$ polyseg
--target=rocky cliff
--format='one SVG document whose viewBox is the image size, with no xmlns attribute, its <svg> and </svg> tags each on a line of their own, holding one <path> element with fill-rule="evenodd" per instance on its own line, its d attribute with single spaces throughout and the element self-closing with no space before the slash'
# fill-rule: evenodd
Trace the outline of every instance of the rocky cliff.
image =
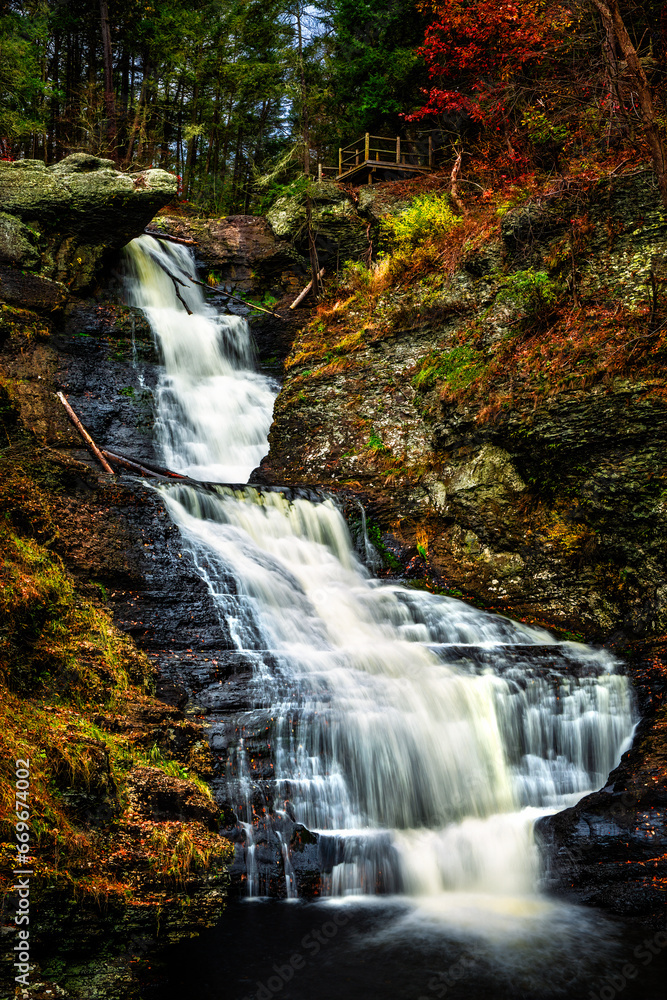
<svg viewBox="0 0 667 1000">
<path fill-rule="evenodd" d="M 33 862 L 33 996 L 133 997 L 144 962 L 159 943 L 179 940 L 216 919 L 224 903 L 230 847 L 218 834 L 219 812 L 208 786 L 214 767 L 201 722 L 185 711 L 186 693 L 160 674 L 159 665 L 192 646 L 195 628 L 215 619 L 206 589 L 181 554 L 177 536 L 157 495 L 129 479 L 104 475 L 83 445 L 54 393 L 64 389 L 100 441 L 149 461 L 153 457 L 150 391 L 157 361 L 144 317 L 114 300 L 112 274 L 119 251 L 175 193 L 176 179 L 160 170 L 124 176 L 107 161 L 76 154 L 51 169 L 29 161 L 1 165 L 0 267 L 0 558 L 2 631 L 0 637 L 0 753 L 3 794 L 0 800 L 0 888 L 3 898 L 3 962 L 0 979 L 14 995 L 13 970 L 5 965 L 16 931 L 12 870 L 15 866 L 13 760 L 29 757 Z M 166 615 L 161 586 L 167 581 L 173 600 Z"/>
<path fill-rule="evenodd" d="M 90 288 L 101 267 L 112 259 L 113 254 L 141 232 L 158 210 L 176 194 L 177 182 L 175 177 L 163 170 L 151 169 L 132 174 L 116 171 L 113 161 L 77 152 L 49 167 L 37 160 L 0 161 L 0 296 L 8 303 L 39 308 L 53 308 L 62 303 L 66 291 L 79 292 Z M 22 281 L 17 271 L 25 272 Z"/>
</svg>

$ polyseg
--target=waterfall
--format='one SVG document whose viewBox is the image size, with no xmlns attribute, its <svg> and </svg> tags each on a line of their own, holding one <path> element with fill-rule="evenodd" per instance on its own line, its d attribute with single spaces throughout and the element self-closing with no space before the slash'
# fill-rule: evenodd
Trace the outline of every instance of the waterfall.
<svg viewBox="0 0 667 1000">
<path fill-rule="evenodd" d="M 189 250 L 142 236 L 128 247 L 128 299 L 147 313 L 164 361 L 164 373 L 156 393 L 156 431 L 166 465 L 217 486 L 204 491 L 181 485 L 164 487 L 166 504 L 234 642 L 232 652 L 248 676 L 243 703 L 216 729 L 227 696 L 224 684 L 207 690 L 212 744 L 224 750 L 226 765 L 221 791 L 237 817 L 249 895 L 261 895 L 268 888 L 258 846 L 270 844 L 284 874 L 284 896 L 299 892 L 298 866 L 290 845 L 304 828 L 316 838 L 322 895 L 397 893 L 424 898 L 459 892 L 527 897 L 534 893 L 540 865 L 532 829 L 537 816 L 563 808 L 603 784 L 630 741 L 635 719 L 630 688 L 610 654 L 574 643 L 558 643 L 550 634 L 467 606 L 462 602 L 374 579 L 355 554 L 345 521 L 332 500 L 310 501 L 283 493 L 240 486 L 268 449 L 267 438 L 277 385 L 253 371 L 250 335 L 244 319 L 217 314 L 206 302 L 199 287 L 186 281 L 195 271 Z M 186 283 L 176 287 L 193 315 L 187 314 L 169 272 Z"/>
<path fill-rule="evenodd" d="M 244 482 L 267 452 L 267 439 L 277 387 L 272 381 L 252 371 L 252 347 L 247 323 L 239 317 L 222 315 L 206 304 L 200 288 L 187 279 L 196 277 L 192 258 L 187 248 L 174 244 L 163 244 L 148 235 L 131 242 L 125 253 L 129 265 L 126 283 L 128 301 L 144 310 L 157 339 L 164 365 L 164 373 L 157 390 L 156 407 L 156 435 L 167 465 L 198 479 L 227 482 Z M 184 302 L 192 314 L 188 315 Z"/>
</svg>

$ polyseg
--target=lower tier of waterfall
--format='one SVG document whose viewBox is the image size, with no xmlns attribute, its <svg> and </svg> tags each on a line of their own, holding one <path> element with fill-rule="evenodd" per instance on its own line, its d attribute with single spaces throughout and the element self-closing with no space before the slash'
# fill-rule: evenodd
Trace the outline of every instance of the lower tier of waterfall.
<svg viewBox="0 0 667 1000">
<path fill-rule="evenodd" d="M 534 890 L 540 867 L 532 831 L 536 816 L 564 807 L 602 785 L 629 742 L 635 718 L 629 685 L 607 653 L 572 643 L 558 643 L 548 634 L 472 608 L 459 601 L 373 579 L 358 560 L 342 516 L 331 501 L 290 500 L 278 492 L 220 488 L 207 492 L 181 486 L 165 490 L 165 501 L 236 645 L 234 674 L 197 695 L 206 709 L 213 746 L 225 753 L 225 776 L 219 789 L 238 821 L 239 855 L 247 874 L 245 890 L 250 896 L 283 891 L 289 898 L 300 891 L 290 846 L 304 828 L 316 838 L 321 877 L 317 892 L 326 895 L 398 893 L 427 897 L 453 891 L 529 894 Z M 240 711 L 229 713 L 227 695 L 240 672 L 248 682 Z M 283 868 L 284 888 L 269 884 L 275 865 L 259 863 L 270 844 Z"/>
</svg>

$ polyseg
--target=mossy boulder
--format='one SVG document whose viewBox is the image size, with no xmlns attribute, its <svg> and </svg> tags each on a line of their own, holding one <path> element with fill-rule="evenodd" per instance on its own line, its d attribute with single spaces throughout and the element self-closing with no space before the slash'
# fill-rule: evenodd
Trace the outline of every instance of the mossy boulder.
<svg viewBox="0 0 667 1000">
<path fill-rule="evenodd" d="M 347 261 L 367 258 L 371 244 L 376 245 L 380 216 L 390 209 L 378 195 L 366 193 L 357 197 L 348 190 L 333 182 L 324 181 L 310 185 L 312 229 L 314 233 L 320 264 L 331 270 Z M 267 213 L 267 219 L 276 237 L 290 241 L 307 260 L 309 255 L 306 218 L 306 192 L 296 194 L 279 198 Z M 378 210 L 372 210 L 378 198 L 383 202 Z"/>
<path fill-rule="evenodd" d="M 143 231 L 148 222 L 176 193 L 177 179 L 163 170 L 149 169 L 133 175 L 116 170 L 112 161 L 77 152 L 48 168 L 42 161 L 24 160 L 0 164 L 0 262 L 35 273 L 42 279 L 58 282 L 74 292 L 83 291 L 92 285 L 99 270 L 111 256 Z"/>
</svg>

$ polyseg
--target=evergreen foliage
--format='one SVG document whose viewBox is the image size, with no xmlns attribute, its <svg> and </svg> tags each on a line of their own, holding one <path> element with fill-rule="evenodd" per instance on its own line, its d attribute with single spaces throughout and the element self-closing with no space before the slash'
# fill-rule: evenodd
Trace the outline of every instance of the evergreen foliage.
<svg viewBox="0 0 667 1000">
<path fill-rule="evenodd" d="M 343 146 L 352 137 L 366 132 L 392 135 L 405 129 L 402 116 L 419 96 L 421 88 L 426 85 L 426 68 L 423 58 L 415 51 L 423 40 L 426 21 L 416 10 L 414 0 L 334 0 L 327 5 L 331 28 L 327 64 L 333 107 L 336 115 L 337 133 Z"/>
<path fill-rule="evenodd" d="M 364 134 L 405 137 L 408 143 L 432 138 L 438 164 L 463 156 L 465 194 L 520 178 L 536 168 L 563 173 L 575 159 L 582 165 L 624 155 L 643 144 L 652 159 L 663 201 L 667 205 L 667 168 L 663 134 L 667 111 L 667 7 L 657 0 L 513 0 L 323 0 L 313 5 L 297 0 L 115 0 L 0 0 L 0 158 L 39 158 L 50 164 L 77 150 L 110 157 L 127 170 L 159 165 L 181 176 L 181 196 L 208 214 L 262 211 L 303 174 L 314 176 L 318 163 L 337 164 L 338 149 Z"/>
</svg>

